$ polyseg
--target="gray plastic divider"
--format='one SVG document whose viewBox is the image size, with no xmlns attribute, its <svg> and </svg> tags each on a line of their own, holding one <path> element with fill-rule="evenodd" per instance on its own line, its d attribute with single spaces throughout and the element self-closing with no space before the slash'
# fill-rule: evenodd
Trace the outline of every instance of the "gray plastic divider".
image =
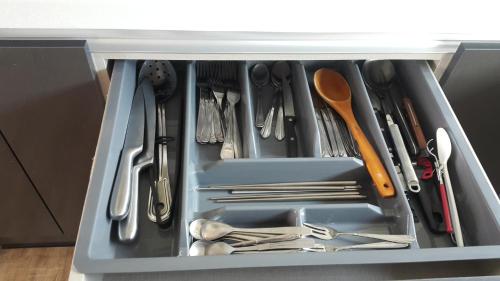
<svg viewBox="0 0 500 281">
<path fill-rule="evenodd" d="M 358 264 L 367 264 L 500 259 L 500 204 L 468 142 L 428 65 L 424 62 L 402 62 L 397 65 L 397 69 L 409 91 L 424 128 L 433 131 L 439 126 L 446 127 L 454 145 L 450 168 L 466 236 L 467 248 L 439 248 L 419 249 L 415 243 L 408 249 L 384 251 L 379 250 L 330 253 L 264 254 L 205 257 L 188 257 L 187 252 L 191 239 L 188 230 L 188 223 L 198 217 L 217 218 L 235 225 L 245 226 L 298 225 L 305 222 L 329 225 L 343 231 L 352 230 L 399 234 L 415 234 L 407 201 L 402 196 L 401 187 L 396 184 L 398 194 L 395 198 L 381 200 L 369 185 L 370 179 L 361 161 L 351 158 L 338 159 L 316 158 L 265 158 L 218 161 L 199 156 L 193 130 L 196 120 L 196 81 L 194 63 L 187 62 L 185 103 L 186 102 L 183 161 L 181 177 L 180 219 L 174 228 L 174 232 L 146 247 L 120 245 L 111 239 L 111 223 L 106 214 L 112 183 L 124 137 L 135 85 L 135 61 L 116 61 L 82 218 L 78 240 L 75 250 L 74 264 L 78 271 L 88 273 L 143 272 L 232 268 Z M 197 186 L 212 184 L 284 181 L 333 180 L 359 179 L 369 199 L 365 202 L 297 202 L 265 204 L 248 203 L 242 204 L 217 204 L 207 201 L 208 197 L 221 193 L 196 191 Z M 386 165 L 390 162 L 358 69 L 352 62 L 306 62 L 306 68 L 322 65 L 337 67 L 351 84 L 356 114 L 364 130 Z M 258 147 L 248 144 L 249 157 Z M 147 233 L 154 235 L 160 229 L 152 228 Z M 242 79 L 242 93 L 248 87 Z M 392 170 L 388 168 L 389 173 L 395 178 Z"/>
<path fill-rule="evenodd" d="M 320 157 L 319 137 L 312 104 L 308 89 L 303 66 L 298 62 L 289 62 L 291 69 L 291 85 L 295 111 L 296 115 L 296 129 L 298 144 L 298 157 Z M 286 140 L 280 141 L 276 140 L 274 136 L 274 131 L 278 107 L 275 110 L 272 133 L 269 138 L 263 139 L 260 135 L 260 128 L 255 127 L 255 117 L 257 100 L 261 97 L 263 105 L 265 116 L 274 101 L 275 96 L 282 94 L 277 91 L 270 80 L 266 86 L 258 89 L 249 79 L 251 70 L 254 65 L 258 63 L 265 63 L 271 73 L 274 61 L 252 61 L 246 63 L 245 75 L 249 84 L 248 88 L 250 101 L 248 109 L 250 113 L 251 132 L 255 138 L 257 153 L 257 158 L 286 158 Z"/>
<path fill-rule="evenodd" d="M 200 144 L 196 142 L 194 133 L 197 127 L 197 121 L 199 97 L 199 89 L 196 85 L 197 80 L 196 75 L 196 62 L 192 62 L 193 68 L 192 81 L 190 81 L 194 88 L 188 90 L 186 94 L 195 98 L 189 100 L 186 104 L 185 111 L 185 115 L 192 115 L 196 117 L 186 124 L 185 130 L 194 131 L 190 138 L 185 138 L 185 144 L 192 147 L 194 151 L 192 160 L 202 166 L 220 160 L 220 151 L 222 147 L 222 143 L 210 144 Z M 250 129 L 252 125 L 251 121 L 249 104 L 251 104 L 248 89 L 248 78 L 245 74 L 245 62 L 239 63 L 239 72 L 240 100 L 236 106 L 236 112 L 238 121 L 239 129 L 243 152 L 243 158 L 256 158 L 256 153 L 255 136 Z M 237 161 L 240 159 L 230 159 L 225 161 Z"/>
<path fill-rule="evenodd" d="M 393 165 L 386 145 L 377 123 L 368 94 L 364 85 L 361 74 L 357 66 L 351 61 L 334 61 L 330 62 L 302 62 L 305 66 L 308 82 L 313 85 L 313 77 L 316 70 L 323 67 L 333 69 L 342 74 L 349 84 L 351 89 L 353 110 L 359 124 L 369 140 L 374 147 L 385 166 L 392 180 L 397 193 L 394 198 L 390 198 L 379 200 L 380 206 L 387 212 L 396 214 L 401 219 L 400 223 L 406 228 L 405 232 L 415 236 L 415 229 L 410 207 L 404 195 L 404 190 Z M 411 246 L 418 247 L 418 241 Z M 329 158 L 334 160 L 339 158 Z M 376 187 L 372 186 L 373 190 Z"/>
<path fill-rule="evenodd" d="M 413 102 L 422 127 L 427 138 L 435 140 L 436 130 L 440 127 L 444 128 L 449 134 L 452 145 L 452 152 L 448 163 L 448 167 L 453 188 L 466 246 L 477 245 L 500 245 L 500 202 L 468 140 L 458 120 L 427 63 L 419 61 L 402 61 L 396 63 L 397 72 L 400 76 L 407 94 Z M 428 98 L 430 94 L 434 95 L 433 99 Z M 496 250 L 500 253 L 500 247 Z M 481 114 L 480 112 L 470 114 Z"/>
</svg>

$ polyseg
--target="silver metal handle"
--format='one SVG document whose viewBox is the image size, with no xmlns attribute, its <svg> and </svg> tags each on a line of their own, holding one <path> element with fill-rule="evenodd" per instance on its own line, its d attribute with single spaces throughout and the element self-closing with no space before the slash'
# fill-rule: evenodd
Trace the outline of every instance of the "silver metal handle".
<svg viewBox="0 0 500 281">
<path fill-rule="evenodd" d="M 344 232 L 340 233 L 340 232 L 336 234 L 338 235 L 337 236 L 343 235 L 344 236 L 353 236 L 369 238 L 381 240 L 391 242 L 397 243 L 406 244 L 412 243 L 416 239 L 412 236 L 408 235 L 406 235 L 376 234 L 366 233 L 352 233 Z"/>
<path fill-rule="evenodd" d="M 201 131 L 201 142 L 204 143 L 208 143 L 210 139 L 210 133 L 211 125 L 209 121 L 209 116 L 211 116 L 211 111 L 209 107 L 209 103 L 207 98 L 205 97 L 201 100 L 204 105 L 204 113 Z"/>
<path fill-rule="evenodd" d="M 325 110 L 327 110 L 328 116 L 330 120 L 333 130 L 335 142 L 337 146 L 338 150 L 338 156 L 341 157 L 347 157 L 347 153 L 343 143 L 341 135 L 339 126 L 331 108 L 329 107 Z"/>
<path fill-rule="evenodd" d="M 233 127 L 233 142 L 234 154 L 234 158 L 239 159 L 237 158 L 242 158 L 242 146 L 240 134 L 239 129 L 239 125 L 238 125 L 236 112 L 235 105 L 232 106 L 232 111 L 233 117 L 232 115 Z"/>
<path fill-rule="evenodd" d="M 266 115 L 266 118 L 263 126 L 260 132 L 261 137 L 265 139 L 266 139 L 270 136 L 272 128 L 272 120 L 273 122 L 275 108 L 274 105 L 273 105 Z"/>
<path fill-rule="evenodd" d="M 360 244 L 344 246 L 336 247 L 326 247 L 326 251 L 341 251 L 345 250 L 362 249 L 395 249 L 406 248 L 410 245 L 408 244 L 403 243 L 383 242 L 378 242 L 376 243 L 372 243 Z"/>
<path fill-rule="evenodd" d="M 217 142 L 222 142 L 224 141 L 224 137 L 222 121 L 221 120 L 220 111 L 217 105 L 215 103 L 213 106 L 214 110 L 213 111 L 214 115 L 213 116 L 213 120 L 215 128 L 215 135 Z"/>
<path fill-rule="evenodd" d="M 386 117 L 390 132 L 394 142 L 396 150 L 400 160 L 403 174 L 406 180 L 407 185 L 409 190 L 415 193 L 420 192 L 420 187 L 418 178 L 412 165 L 410 157 L 404 143 L 403 138 L 399 129 L 398 125 L 393 122 L 391 116 L 387 113 Z"/>
<path fill-rule="evenodd" d="M 199 104 L 197 121 L 196 134 L 196 141 L 199 143 L 203 143 L 202 136 L 203 132 L 201 131 L 203 130 L 205 121 L 206 113 L 205 105 L 203 95 L 204 94 L 200 93 Z"/>
<path fill-rule="evenodd" d="M 227 124 L 226 128 L 227 128 L 225 137 L 224 142 L 221 149 L 220 155 L 221 159 L 233 159 L 234 157 L 233 133 L 234 128 L 233 126 L 232 115 L 231 111 L 231 107 L 229 107 L 227 114 Z"/>
<path fill-rule="evenodd" d="M 325 129 L 325 125 L 322 120 L 320 114 L 316 111 L 315 113 L 319 130 L 321 155 L 323 157 L 329 157 L 333 156 L 333 153 L 329 143 L 328 140 Z"/>
<path fill-rule="evenodd" d="M 262 128 L 264 125 L 264 111 L 263 107 L 262 94 L 258 94 L 257 97 L 256 116 L 256 121 L 255 121 L 257 129 L 258 128 Z"/>
<path fill-rule="evenodd" d="M 302 235 L 304 236 L 312 234 L 312 230 L 308 228 L 299 226 L 293 226 L 291 227 L 282 227 L 260 228 L 232 228 L 232 232 L 247 233 L 253 233 L 274 234 L 283 234 Z"/>
<path fill-rule="evenodd" d="M 272 243 L 268 243 L 251 246 L 243 247 L 239 248 L 235 248 L 234 252 L 255 251 L 263 251 L 285 249 L 298 249 L 309 248 L 313 247 L 315 243 L 314 239 L 308 238 L 297 239 L 297 240 L 281 242 Z"/>
<path fill-rule="evenodd" d="M 216 109 L 214 104 L 213 99 L 209 98 L 207 101 L 207 122 L 209 129 L 209 143 L 212 144 L 216 143 L 217 141 L 215 130 L 216 125 L 214 119 Z"/>
<path fill-rule="evenodd" d="M 253 245 L 267 243 L 274 243 L 279 242 L 290 241 L 295 240 L 300 238 L 300 235 L 292 234 L 283 234 L 285 235 L 280 235 L 264 238 L 250 238 L 240 242 L 231 244 L 231 246 L 236 247 L 240 247 Z"/>
<path fill-rule="evenodd" d="M 275 131 L 275 137 L 278 141 L 282 141 L 285 137 L 284 118 L 283 105 L 281 102 L 277 113 L 277 117 Z"/>
<path fill-rule="evenodd" d="M 110 216 L 112 220 L 122 220 L 127 216 L 129 208 L 130 200 L 130 196 L 132 177 L 131 172 L 132 174 L 133 161 L 136 156 L 142 151 L 143 147 L 141 144 L 140 146 L 122 151 L 122 155 L 120 161 L 113 188 L 110 205 Z"/>
<path fill-rule="evenodd" d="M 143 166 L 134 166 L 132 172 L 132 182 L 130 200 L 129 211 L 127 217 L 119 222 L 118 227 L 118 237 L 121 242 L 128 243 L 134 241 L 137 236 L 138 228 L 138 203 L 139 181 L 139 174 Z"/>
</svg>

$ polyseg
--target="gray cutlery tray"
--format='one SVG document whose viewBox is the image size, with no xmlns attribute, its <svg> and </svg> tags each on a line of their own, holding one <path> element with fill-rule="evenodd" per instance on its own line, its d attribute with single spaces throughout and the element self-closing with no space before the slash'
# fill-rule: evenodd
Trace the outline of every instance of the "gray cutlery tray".
<svg viewBox="0 0 500 281">
<path fill-rule="evenodd" d="M 145 209 L 141 207 L 140 224 L 142 228 L 137 243 L 129 245 L 119 244 L 111 238 L 114 234 L 112 224 L 107 215 L 108 200 L 126 128 L 132 98 L 135 88 L 135 61 L 116 61 L 83 214 L 75 253 L 74 264 L 78 271 L 86 273 L 144 272 L 255 267 L 423 262 L 459 260 L 500 259 L 500 204 L 479 162 L 427 63 L 422 61 L 397 61 L 397 70 L 415 106 L 425 132 L 429 138 L 438 127 L 446 128 L 453 142 L 453 151 L 449 166 L 467 247 L 461 248 L 451 247 L 421 248 L 417 241 L 407 249 L 358 251 L 331 253 L 264 254 L 203 257 L 188 257 L 187 252 L 192 239 L 188 231 L 189 222 L 197 218 L 217 219 L 241 227 L 300 225 L 304 222 L 328 225 L 342 231 L 365 231 L 369 232 L 416 235 L 413 217 L 379 129 L 357 64 L 350 61 L 319 61 L 291 62 L 293 71 L 292 86 L 298 120 L 297 128 L 300 149 L 299 158 L 284 158 L 284 143 L 263 143 L 254 125 L 255 91 L 249 80 L 248 71 L 255 62 L 240 62 L 241 99 L 239 119 L 245 159 L 219 160 L 213 148 L 207 149 L 195 141 L 197 99 L 195 69 L 195 62 L 186 62 L 185 89 L 177 94 L 183 97 L 168 109 L 181 111 L 180 100 L 184 101 L 184 132 L 182 146 L 177 215 L 171 228 L 162 231 L 146 220 Z M 386 166 L 398 193 L 394 198 L 382 199 L 376 194 L 361 160 L 354 158 L 320 158 L 319 135 L 308 83 L 318 67 L 330 67 L 342 73 L 351 86 L 355 114 L 361 126 Z M 207 198 L 227 193 L 212 191 L 199 192 L 195 188 L 212 184 L 236 184 L 283 181 L 352 180 L 359 180 L 368 199 L 360 201 L 255 203 L 213 203 Z M 333 240 L 326 243 L 345 244 L 350 240 Z"/>
</svg>

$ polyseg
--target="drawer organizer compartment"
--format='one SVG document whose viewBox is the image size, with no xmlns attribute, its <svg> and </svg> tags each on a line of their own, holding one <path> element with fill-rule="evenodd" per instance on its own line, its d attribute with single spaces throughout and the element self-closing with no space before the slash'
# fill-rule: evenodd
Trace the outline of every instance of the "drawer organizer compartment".
<svg viewBox="0 0 500 281">
<path fill-rule="evenodd" d="M 175 95 L 167 103 L 167 135 L 174 138 L 176 142 L 168 143 L 169 167 L 173 187 L 177 189 L 171 226 L 162 229 L 147 219 L 146 205 L 149 194 L 146 174 L 141 175 L 139 199 L 139 234 L 135 243 L 121 244 L 116 238 L 116 225 L 108 216 L 109 199 L 127 128 L 128 118 L 137 82 L 137 61 L 119 61 L 116 62 L 80 229 L 75 255 L 75 267 L 85 273 L 135 272 L 310 265 L 359 264 L 442 261 L 472 259 L 491 259 L 500 257 L 500 205 L 479 163 L 430 69 L 426 62 L 414 61 L 394 62 L 401 87 L 412 101 L 426 136 L 431 139 L 438 127 L 445 128 L 451 139 L 453 153 L 448 165 L 461 221 L 466 248 L 453 247 L 448 234 L 435 234 L 427 230 L 419 212 L 409 203 L 380 128 L 360 68 L 363 62 L 341 61 L 290 61 L 290 84 L 296 115 L 295 130 L 298 145 L 297 157 L 287 157 L 287 142 L 274 139 L 274 132 L 267 140 L 260 137 L 260 129 L 255 126 L 258 97 L 269 107 L 276 89 L 271 83 L 259 88 L 252 81 L 252 68 L 262 62 L 272 71 L 273 62 L 263 61 L 234 62 L 238 71 L 236 85 L 226 86 L 240 93 L 240 100 L 235 110 L 242 143 L 242 156 L 238 159 L 220 159 L 221 144 L 200 144 L 196 138 L 201 88 L 205 87 L 197 72 L 197 62 L 175 62 L 179 83 Z M 343 251 L 333 253 L 285 252 L 190 257 L 190 248 L 196 240 L 190 227 L 191 222 L 200 219 L 212 220 L 241 228 L 322 226 L 345 232 L 408 235 L 418 238 L 403 249 Z M 354 115 L 383 164 L 395 188 L 395 197 L 384 198 L 378 193 L 362 160 L 356 157 L 322 157 L 320 127 L 316 112 L 318 107 L 313 74 L 319 68 L 333 69 L 343 76 L 351 88 Z M 234 185 L 255 185 L 276 183 L 320 185 L 326 182 L 342 181 L 348 197 L 316 198 L 310 200 L 306 197 L 285 201 L 253 200 L 221 200 L 220 197 L 248 196 L 243 192 L 237 193 Z M 342 236 L 331 240 L 316 240 L 330 248 L 375 241 L 366 238 Z"/>
</svg>

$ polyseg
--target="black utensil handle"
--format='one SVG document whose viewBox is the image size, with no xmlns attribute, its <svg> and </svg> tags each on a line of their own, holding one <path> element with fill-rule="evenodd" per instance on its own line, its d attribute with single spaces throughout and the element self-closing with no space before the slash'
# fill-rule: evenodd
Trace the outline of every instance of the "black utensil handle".
<svg viewBox="0 0 500 281">
<path fill-rule="evenodd" d="M 417 156 L 419 152 L 419 149 L 412 135 L 410 127 L 404 116 L 400 105 L 393 95 L 391 95 L 391 97 L 394 107 L 394 114 L 406 144 L 408 152 L 413 156 Z"/>
<path fill-rule="evenodd" d="M 284 125 L 285 123 L 285 134 L 287 142 L 287 156 L 290 157 L 297 157 L 297 139 L 295 129 L 295 121 L 296 123 L 295 117 L 285 116 Z"/>
</svg>

